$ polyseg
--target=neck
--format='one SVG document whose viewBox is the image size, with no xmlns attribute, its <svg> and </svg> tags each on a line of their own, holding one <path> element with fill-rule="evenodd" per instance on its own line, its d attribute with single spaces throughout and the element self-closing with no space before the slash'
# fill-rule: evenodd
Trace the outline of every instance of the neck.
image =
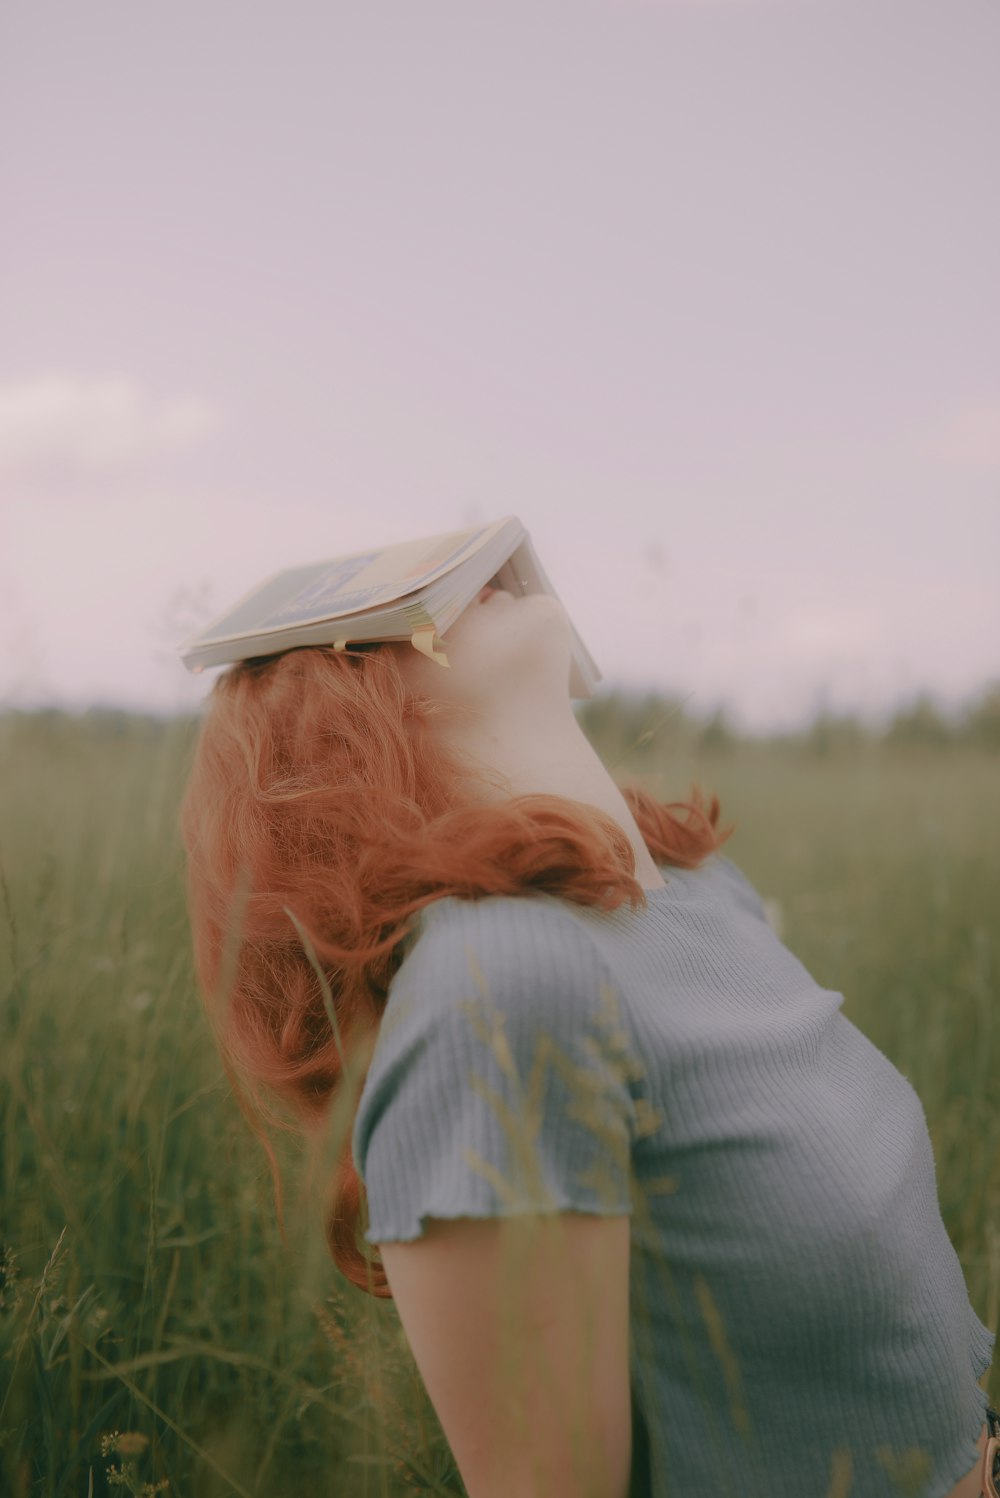
<svg viewBox="0 0 1000 1498">
<path fill-rule="evenodd" d="M 449 748 L 460 756 L 481 779 L 484 800 L 495 801 L 526 794 L 553 794 L 585 803 L 605 813 L 623 830 L 635 853 L 635 877 L 644 888 L 662 887 L 664 882 L 623 795 L 579 725 L 567 700 L 565 711 L 544 700 L 538 703 L 529 726 L 499 712 L 471 723 L 440 725 Z"/>
</svg>

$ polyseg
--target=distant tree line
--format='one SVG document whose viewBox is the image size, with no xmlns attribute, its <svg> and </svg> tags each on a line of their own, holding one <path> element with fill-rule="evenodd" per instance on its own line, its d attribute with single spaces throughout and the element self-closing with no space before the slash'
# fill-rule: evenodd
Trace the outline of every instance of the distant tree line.
<svg viewBox="0 0 1000 1498">
<path fill-rule="evenodd" d="M 608 753 L 638 763 L 659 758 L 664 749 L 684 748 L 699 753 L 724 753 L 747 747 L 781 747 L 817 757 L 881 749 L 945 750 L 966 747 L 1000 755 L 1000 683 L 989 684 L 980 695 L 951 716 L 941 709 L 927 692 L 920 692 L 912 702 L 896 709 L 883 726 L 865 722 L 856 714 L 821 711 L 805 726 L 784 732 L 741 733 L 724 706 L 700 719 L 685 709 L 683 701 L 654 694 L 639 695 L 613 689 L 573 706 L 583 730 Z"/>
<path fill-rule="evenodd" d="M 816 757 L 882 749 L 940 751 L 965 747 L 1000 755 L 1000 679 L 954 714 L 947 715 L 926 692 L 920 692 L 910 704 L 899 707 L 882 727 L 867 723 L 856 715 L 821 711 L 806 725 L 787 732 L 741 733 L 724 706 L 703 717 L 689 711 L 681 697 L 611 688 L 573 705 L 575 716 L 589 738 L 599 746 L 610 767 L 624 758 L 637 769 L 662 762 L 664 752 L 683 750 L 697 754 L 723 754 L 748 747 L 780 747 Z M 182 743 L 194 740 L 200 719 L 197 714 L 157 716 L 99 703 L 78 713 L 55 707 L 21 709 L 0 704 L 0 753 L 16 745 L 44 747 L 47 741 L 78 735 L 86 739 L 128 739 L 152 744 L 167 735 Z"/>
</svg>

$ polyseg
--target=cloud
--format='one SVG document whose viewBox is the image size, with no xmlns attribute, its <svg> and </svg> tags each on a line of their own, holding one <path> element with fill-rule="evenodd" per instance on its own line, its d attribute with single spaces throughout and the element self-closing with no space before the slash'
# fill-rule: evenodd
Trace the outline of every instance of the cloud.
<svg viewBox="0 0 1000 1498">
<path fill-rule="evenodd" d="M 209 405 L 191 396 L 162 400 L 149 397 L 134 382 L 125 378 L 88 381 L 61 376 L 55 376 L 0 385 L 0 467 L 24 471 L 56 468 L 78 474 L 106 474 L 129 468 L 140 460 L 182 450 L 199 441 L 217 425 L 217 415 Z"/>
<path fill-rule="evenodd" d="M 927 451 L 935 458 L 962 468 L 1000 472 L 1000 390 L 969 402 L 945 415 L 931 430 L 926 440 Z"/>
<path fill-rule="evenodd" d="M 782 623 L 787 654 L 791 659 L 808 661 L 842 659 L 863 660 L 878 639 L 885 610 L 878 602 L 845 599 L 821 601 L 806 608 L 791 608 Z"/>
</svg>

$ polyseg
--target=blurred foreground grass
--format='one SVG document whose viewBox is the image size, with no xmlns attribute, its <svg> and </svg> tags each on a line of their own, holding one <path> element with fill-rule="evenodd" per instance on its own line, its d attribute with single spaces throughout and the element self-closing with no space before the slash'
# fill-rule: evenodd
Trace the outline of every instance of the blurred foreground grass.
<svg viewBox="0 0 1000 1498">
<path fill-rule="evenodd" d="M 151 1491 L 163 1481 L 172 1495 L 376 1494 L 463 1491 L 391 1307 L 342 1281 L 327 1257 L 310 1192 L 291 1193 L 287 1244 L 276 1230 L 267 1166 L 231 1098 L 194 990 L 175 816 L 194 733 L 191 722 L 119 735 L 23 719 L 0 719 L 0 857 L 4 874 L 0 934 L 0 1492 L 13 1498 Z M 685 799 L 692 779 L 721 798 L 723 823 L 739 823 L 725 850 L 771 903 L 786 942 L 823 985 L 845 993 L 844 1010 L 909 1078 L 923 1100 L 934 1144 L 942 1210 L 979 1315 L 996 1330 L 1000 1300 L 1000 1096 L 996 1026 L 1000 937 L 1000 761 L 987 751 L 866 749 L 820 758 L 750 744 L 715 755 L 680 741 L 613 764 L 617 780 L 634 773 L 663 800 Z"/>
</svg>

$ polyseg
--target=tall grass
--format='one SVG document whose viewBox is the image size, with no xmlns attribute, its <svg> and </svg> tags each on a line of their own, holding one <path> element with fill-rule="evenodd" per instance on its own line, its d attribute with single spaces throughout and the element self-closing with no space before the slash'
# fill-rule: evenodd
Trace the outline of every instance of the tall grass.
<svg viewBox="0 0 1000 1498">
<path fill-rule="evenodd" d="M 193 738 L 190 722 L 117 736 L 86 725 L 0 718 L 0 1312 L 0 1492 L 19 1498 L 151 1491 L 165 1481 L 174 1495 L 381 1494 L 464 1491 L 391 1306 L 346 1285 L 326 1256 L 312 1193 L 292 1191 L 285 1243 L 275 1226 L 269 1172 L 228 1091 L 193 985 L 175 814 Z M 996 1029 L 1000 893 L 1000 811 L 996 757 L 974 752 L 871 751 L 820 760 L 746 746 L 713 758 L 681 749 L 661 765 L 642 759 L 643 783 L 669 800 L 685 795 L 692 776 L 716 792 L 739 829 L 725 848 L 781 915 L 784 940 L 824 985 L 845 992 L 845 1011 L 907 1074 L 923 1100 L 934 1144 L 942 1212 L 980 1316 L 995 1329 L 1000 1305 L 1000 1118 Z"/>
</svg>

